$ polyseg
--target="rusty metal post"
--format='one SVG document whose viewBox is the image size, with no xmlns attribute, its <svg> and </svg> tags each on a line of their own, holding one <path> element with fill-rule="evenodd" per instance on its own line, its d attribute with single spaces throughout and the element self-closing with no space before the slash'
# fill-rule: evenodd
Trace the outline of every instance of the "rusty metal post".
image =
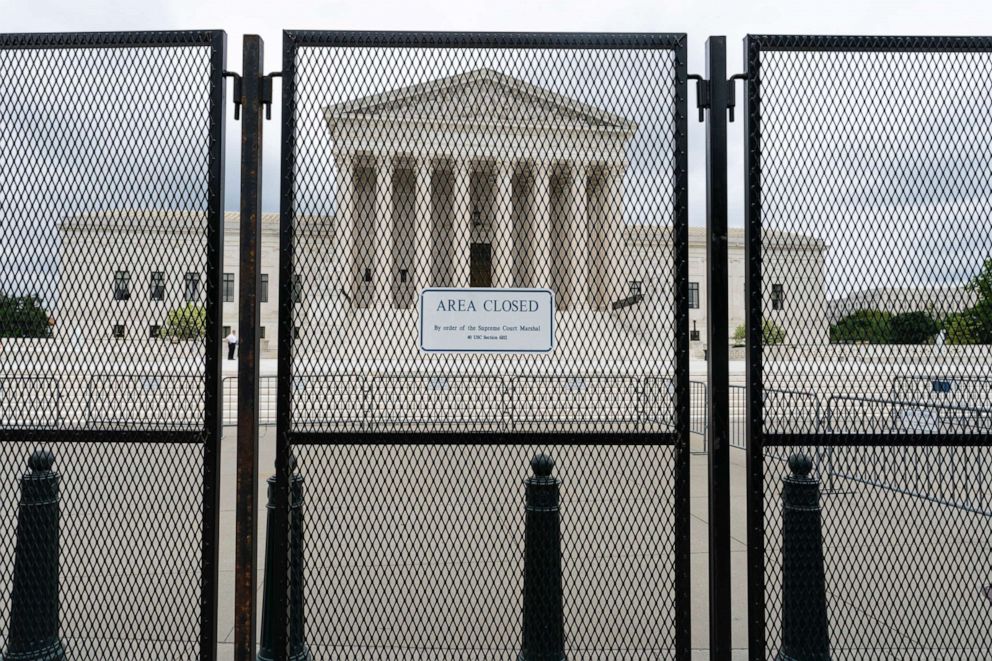
<svg viewBox="0 0 992 661">
<path fill-rule="evenodd" d="M 258 35 L 245 35 L 243 41 L 243 75 L 239 86 L 242 95 L 234 100 L 241 103 L 242 112 L 240 255 L 239 326 L 237 431 L 234 644 L 237 661 L 248 661 L 254 657 L 256 636 L 258 469 L 259 412 L 258 407 L 259 349 L 258 329 L 260 316 L 259 303 L 260 257 L 259 244 L 261 232 L 263 111 L 261 90 L 263 82 L 264 43 Z"/>
</svg>

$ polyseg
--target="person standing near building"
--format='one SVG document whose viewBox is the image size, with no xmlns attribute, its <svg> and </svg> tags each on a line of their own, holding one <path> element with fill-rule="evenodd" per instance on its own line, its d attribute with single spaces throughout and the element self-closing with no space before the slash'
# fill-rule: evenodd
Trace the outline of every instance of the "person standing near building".
<svg viewBox="0 0 992 661">
<path fill-rule="evenodd" d="M 226 338 L 227 343 L 228 347 L 228 360 L 234 360 L 236 350 L 238 343 L 237 330 L 232 329 L 230 333 Z"/>
</svg>

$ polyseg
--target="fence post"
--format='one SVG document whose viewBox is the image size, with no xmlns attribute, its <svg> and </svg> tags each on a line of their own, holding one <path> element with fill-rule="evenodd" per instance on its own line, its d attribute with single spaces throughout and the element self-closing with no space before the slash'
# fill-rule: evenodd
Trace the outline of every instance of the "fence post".
<svg viewBox="0 0 992 661">
<path fill-rule="evenodd" d="M 706 146 L 706 186 L 707 316 L 707 362 L 709 437 L 708 458 L 709 624 L 710 657 L 715 661 L 729 661 L 732 647 L 731 632 L 732 615 L 731 604 L 730 462 L 729 447 L 731 438 L 730 419 L 728 287 L 728 245 L 727 128 L 729 103 L 733 82 L 728 80 L 726 69 L 726 36 L 710 36 L 706 41 L 706 84 L 697 93 L 697 104 L 710 109 L 705 114 Z M 707 98 L 698 99 L 701 90 Z"/>
<path fill-rule="evenodd" d="M 0 658 L 5 661 L 58 661 L 66 658 L 59 635 L 59 475 L 52 470 L 54 455 L 48 450 L 36 450 L 27 461 L 30 471 L 21 477 L 21 499 L 18 510 L 10 615 L 10 625 L 6 649 Z"/>
<path fill-rule="evenodd" d="M 791 454 L 788 463 L 791 474 L 783 478 L 782 554 L 782 645 L 778 657 L 779 661 L 822 661 L 830 659 L 830 653 L 826 596 L 819 480 L 810 476 L 812 461 L 804 453 Z"/>
<path fill-rule="evenodd" d="M 303 477 L 295 472 L 295 460 L 291 460 L 292 475 L 291 488 L 290 521 L 289 606 L 290 661 L 310 661 L 312 657 L 305 639 L 304 596 L 304 581 L 303 488 Z M 275 536 L 280 533 L 274 513 L 276 508 L 274 494 L 277 478 L 273 476 L 267 479 L 268 488 L 265 575 L 263 588 L 262 621 L 258 661 L 274 661 L 278 656 L 275 649 L 275 629 L 286 619 L 278 617 L 273 601 L 275 590 L 284 589 L 285 580 L 277 576 L 276 556 L 279 546 Z"/>
<path fill-rule="evenodd" d="M 234 90 L 242 95 L 235 100 L 243 109 L 242 126 L 239 269 L 240 277 L 238 311 L 239 315 L 240 343 L 238 354 L 236 497 L 235 598 L 234 643 L 236 659 L 249 659 L 255 651 L 257 541 L 258 481 L 259 387 L 260 264 L 263 128 L 263 82 L 264 42 L 258 35 L 245 35 L 243 39 L 243 77 Z"/>
<path fill-rule="evenodd" d="M 555 462 L 546 454 L 538 454 L 530 461 L 534 475 L 526 480 L 526 506 L 522 645 L 516 661 L 565 661 L 564 636 L 559 497 L 559 481 L 550 475 Z"/>
</svg>

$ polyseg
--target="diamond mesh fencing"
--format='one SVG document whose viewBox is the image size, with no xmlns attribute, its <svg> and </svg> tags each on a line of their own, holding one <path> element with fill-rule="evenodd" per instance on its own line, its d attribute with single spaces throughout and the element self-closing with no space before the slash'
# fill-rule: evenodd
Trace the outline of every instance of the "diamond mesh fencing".
<svg viewBox="0 0 992 661">
<path fill-rule="evenodd" d="M 757 37 L 747 39 L 748 80 L 749 384 L 750 645 L 752 657 L 827 658 L 984 658 L 992 654 L 992 563 L 988 551 L 992 538 L 984 463 L 992 433 L 992 184 L 989 178 L 992 119 L 984 109 L 992 102 L 992 43 L 988 39 Z"/>
<path fill-rule="evenodd" d="M 490 658 L 514 655 L 521 647 L 524 559 L 524 480 L 531 475 L 531 457 L 550 454 L 561 486 L 561 531 L 565 642 L 569 658 L 669 658 L 688 650 L 688 375 L 685 51 L 682 36 L 392 33 L 285 33 L 284 92 L 280 371 L 278 436 L 304 482 L 303 533 L 306 638 L 314 658 Z"/>
<path fill-rule="evenodd" d="M 0 381 L 0 644 L 4 658 L 55 658 L 57 648 L 73 659 L 176 659 L 215 655 L 217 472 L 220 414 L 218 297 L 220 265 L 224 34 L 217 32 L 0 35 Z"/>
</svg>

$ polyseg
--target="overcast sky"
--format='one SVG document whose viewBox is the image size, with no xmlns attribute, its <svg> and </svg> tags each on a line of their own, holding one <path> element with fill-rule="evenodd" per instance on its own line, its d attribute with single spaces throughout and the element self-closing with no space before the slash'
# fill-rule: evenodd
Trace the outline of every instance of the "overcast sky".
<svg viewBox="0 0 992 661">
<path fill-rule="evenodd" d="M 686 32 L 689 36 L 690 72 L 703 72 L 705 38 L 714 33 L 728 38 L 729 71 L 742 71 L 741 40 L 746 33 L 829 34 L 934 34 L 957 35 L 992 33 L 992 3 L 947 0 L 939 1 L 870 2 L 865 0 L 804 1 L 800 0 L 731 1 L 685 0 L 577 0 L 553 2 L 534 0 L 428 0 L 401 2 L 377 0 L 309 1 L 304 2 L 245 0 L 238 2 L 211 2 L 207 0 L 162 0 L 154 3 L 129 0 L 2 0 L 2 32 L 42 31 L 138 30 L 220 28 L 228 33 L 228 68 L 241 69 L 241 36 L 246 33 L 260 34 L 266 42 L 268 70 L 279 69 L 281 29 L 487 30 L 564 31 L 633 31 Z M 703 129 L 693 121 L 690 128 L 691 214 L 693 224 L 702 224 L 705 212 Z M 730 163 L 731 224 L 740 225 L 742 196 L 741 123 L 731 126 Z M 277 111 L 266 127 L 266 207 L 274 211 L 278 206 L 274 185 L 277 175 Z M 227 207 L 236 209 L 238 185 L 237 152 L 239 144 L 238 123 L 228 121 Z"/>
<path fill-rule="evenodd" d="M 1 32 L 205 29 L 223 28 L 228 34 L 228 69 L 241 71 L 241 35 L 256 32 L 267 42 L 267 71 L 280 69 L 281 29 L 445 30 L 538 31 L 619 31 L 686 32 L 689 36 L 689 72 L 703 74 L 705 38 L 714 33 L 728 38 L 728 72 L 742 72 L 742 39 L 746 33 L 956 35 L 992 34 L 992 3 L 953 1 L 870 2 L 866 0 L 798 1 L 779 0 L 714 2 L 705 0 L 573 0 L 569 2 L 541 2 L 537 0 L 426 0 L 418 2 L 387 2 L 380 0 L 309 1 L 305 2 L 245 0 L 233 4 L 205 0 L 168 0 L 147 3 L 134 0 L 0 0 Z M 690 84 L 690 223 L 701 226 L 705 221 L 704 131 L 695 120 L 695 96 Z M 738 121 L 730 130 L 730 225 L 743 225 L 743 148 L 742 122 Z M 279 104 L 265 128 L 265 210 L 277 211 Z M 236 210 L 238 196 L 239 126 L 228 108 L 226 208 Z M 969 272 L 982 256 L 977 254 L 962 266 Z M 843 263 L 830 268 L 835 283 L 836 272 L 848 268 Z M 843 290 L 863 283 L 844 280 Z"/>
</svg>

